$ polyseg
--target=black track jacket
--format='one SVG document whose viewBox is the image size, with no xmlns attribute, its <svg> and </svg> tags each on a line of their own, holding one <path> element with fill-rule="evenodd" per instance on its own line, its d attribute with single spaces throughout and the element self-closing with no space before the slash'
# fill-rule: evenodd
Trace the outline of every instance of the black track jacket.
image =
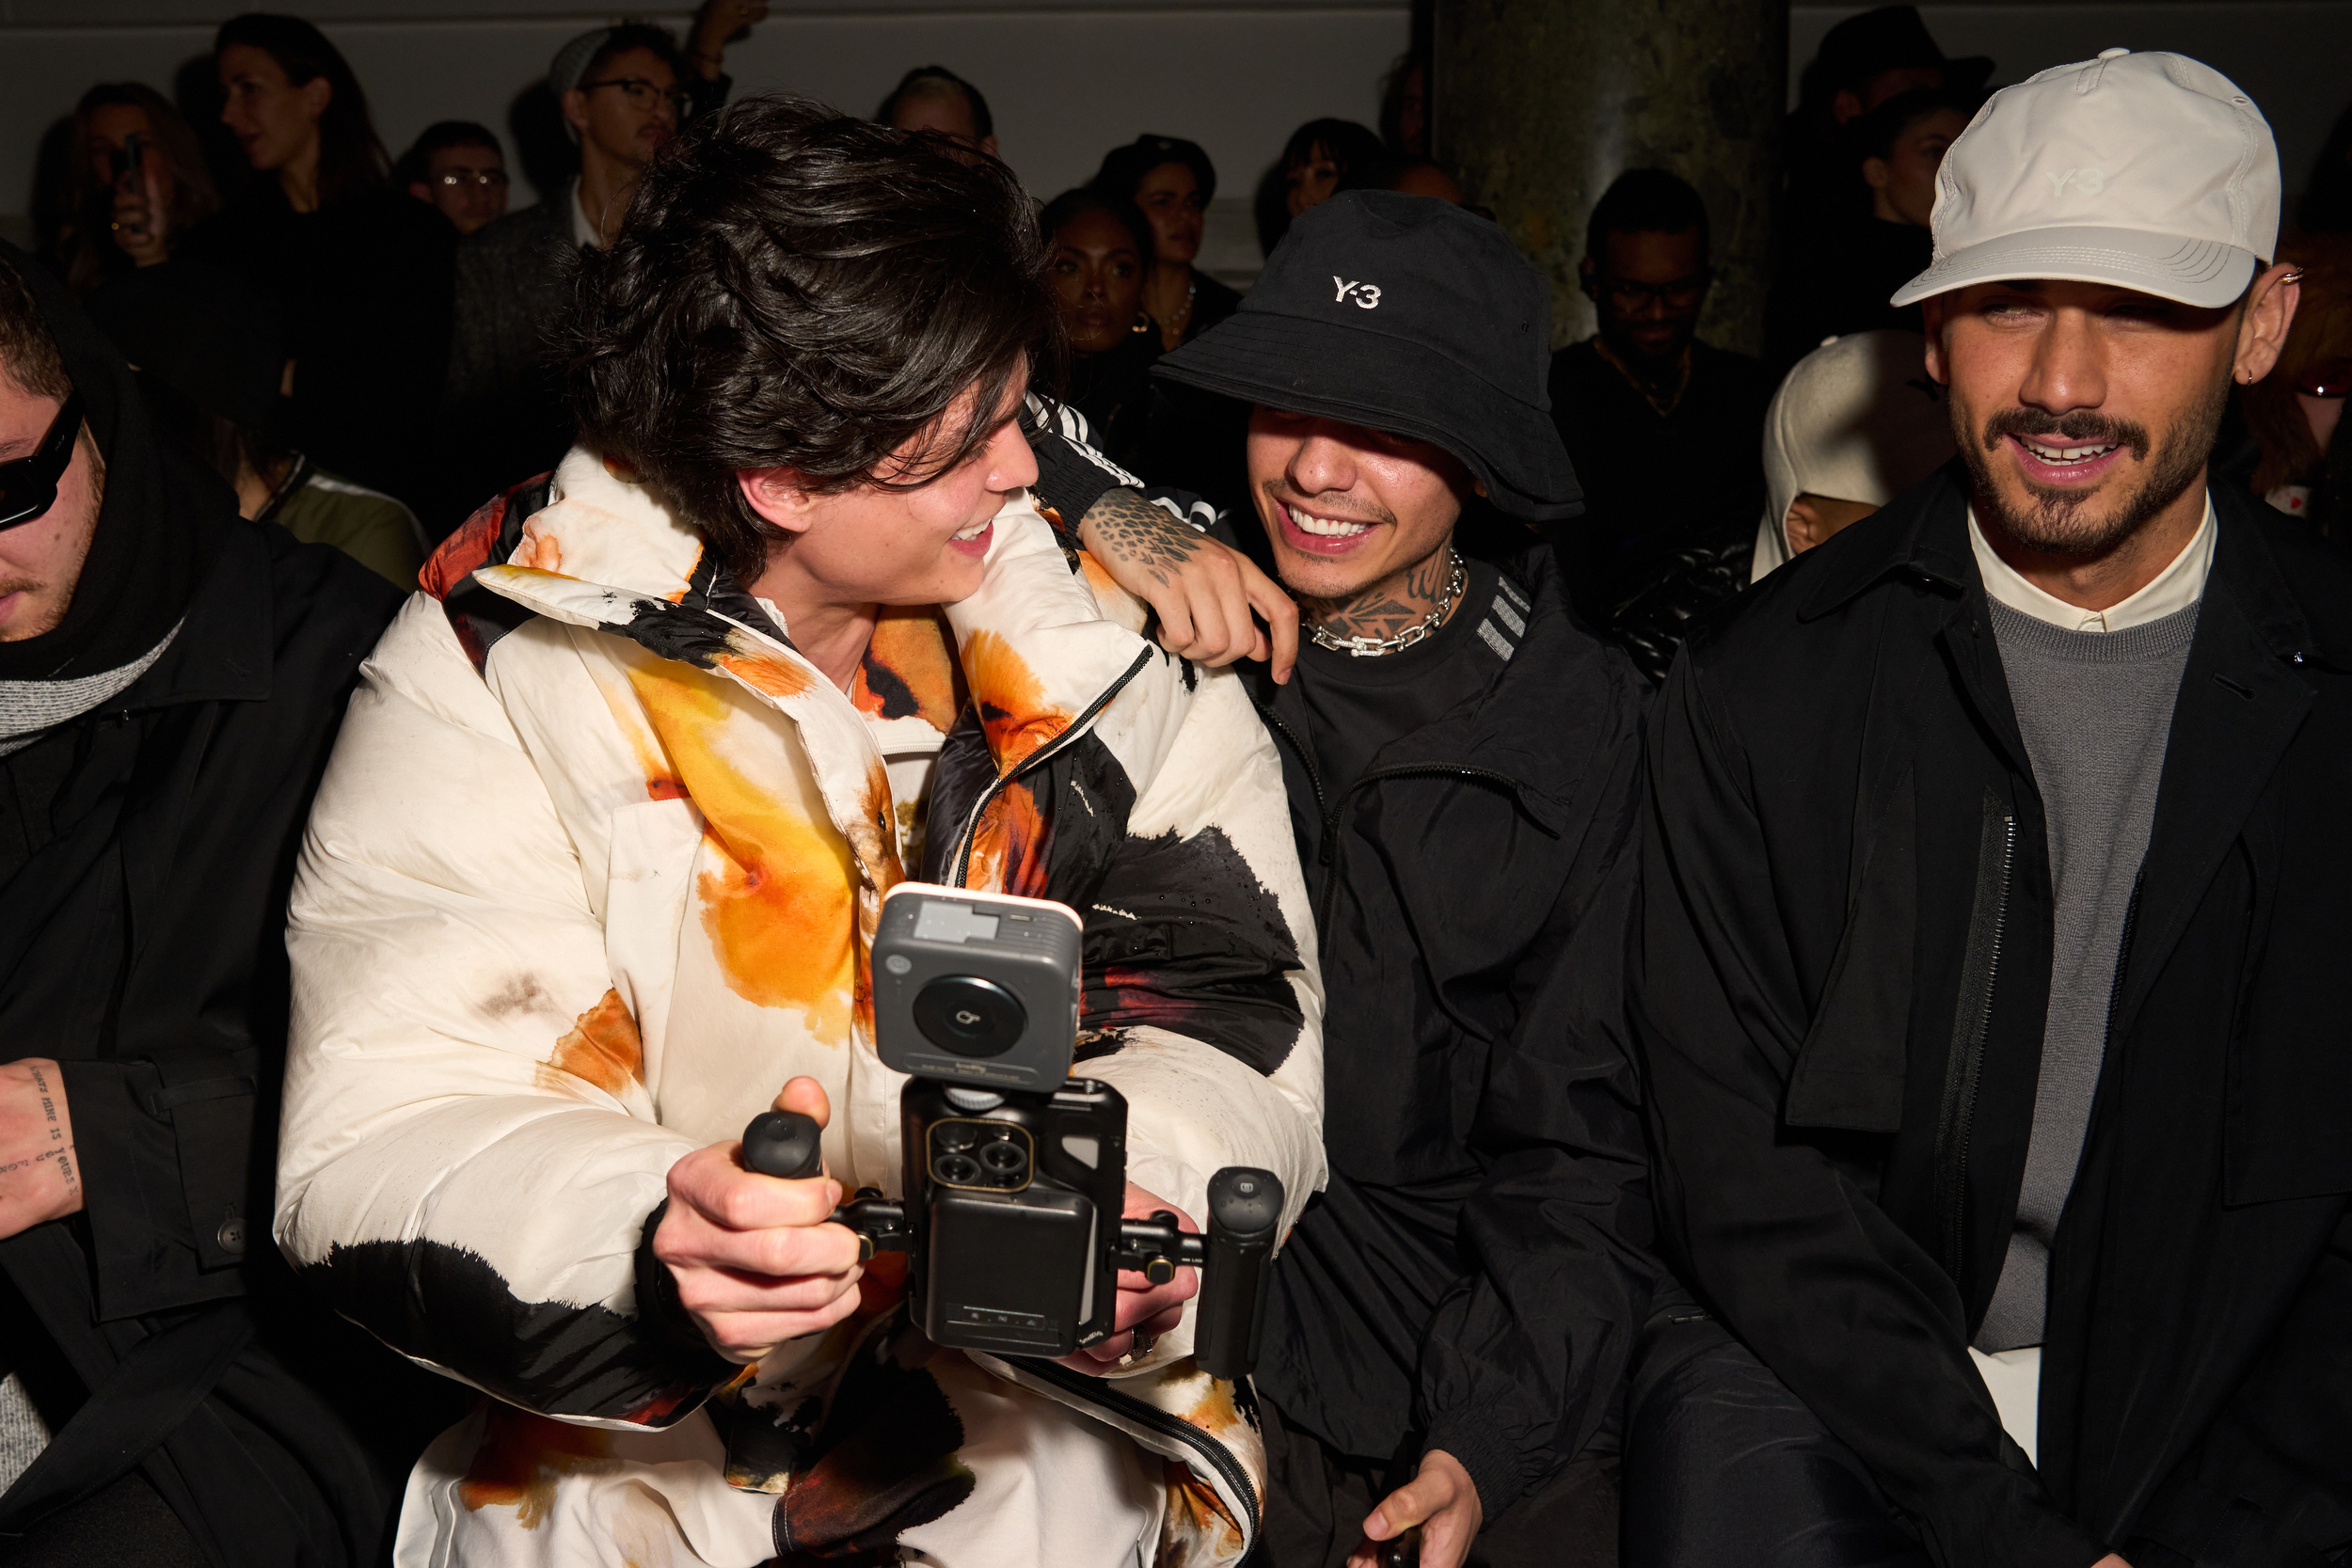
<svg viewBox="0 0 2352 1568">
<path fill-rule="evenodd" d="M 2320 1565 L 2352 1540 L 2352 1036 L 2343 955 L 2352 947 L 2352 568 L 2244 497 L 2216 489 L 2218 544 L 2172 722 L 2153 832 L 2113 992 L 2109 1044 L 2081 1164 L 2051 1259 L 2036 1474 L 2006 1436 L 1964 1351 L 2001 1271 L 2030 1132 L 2049 974 L 2052 901 L 2042 816 L 1966 538 L 1963 480 L 1951 469 L 1774 575 L 1693 632 L 1653 715 L 1637 998 L 1668 1256 L 1734 1331 L 1861 1456 L 1943 1564 L 2085 1568 L 2112 1546 L 2137 1567 Z"/>
<path fill-rule="evenodd" d="M 1465 1464 L 1490 1518 L 1600 1433 L 1618 1404 L 1628 1355 L 1656 1274 L 1638 1091 L 1622 1020 L 1634 889 L 1645 686 L 1623 656 L 1572 622 L 1549 548 L 1499 563 L 1526 589 L 1534 608 L 1518 652 L 1479 699 L 1387 746 L 1342 796 L 1312 773 L 1300 699 L 1251 664 L 1244 672 L 1278 741 L 1317 923 L 1327 1001 L 1325 1021 L 1328 1187 L 1307 1211 L 1275 1262 L 1259 1388 L 1288 1415 L 1348 1454 L 1403 1462 L 1441 1448 Z"/>
</svg>

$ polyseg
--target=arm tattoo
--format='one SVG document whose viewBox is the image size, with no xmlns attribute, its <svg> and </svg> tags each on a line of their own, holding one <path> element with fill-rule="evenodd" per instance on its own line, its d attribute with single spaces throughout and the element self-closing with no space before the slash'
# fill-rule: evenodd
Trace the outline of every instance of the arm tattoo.
<svg viewBox="0 0 2352 1568">
<path fill-rule="evenodd" d="M 1085 515 L 1080 527 L 1091 527 L 1096 553 L 1108 559 L 1133 562 L 1149 572 L 1155 582 L 1165 585 L 1170 572 L 1184 566 L 1201 547 L 1202 540 L 1195 531 L 1126 487 L 1114 487 L 1104 492 Z"/>
<path fill-rule="evenodd" d="M 1443 546 L 1403 573 L 1394 574 L 1344 599 L 1301 598 L 1300 603 L 1309 623 L 1340 637 L 1390 638 L 1424 620 L 1435 609 L 1452 574 L 1452 552 Z"/>
</svg>

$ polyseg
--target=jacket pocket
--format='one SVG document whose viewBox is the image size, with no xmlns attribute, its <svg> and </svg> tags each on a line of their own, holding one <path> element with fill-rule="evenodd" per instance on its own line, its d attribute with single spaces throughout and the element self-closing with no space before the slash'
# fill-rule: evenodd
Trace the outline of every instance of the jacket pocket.
<svg viewBox="0 0 2352 1568">
<path fill-rule="evenodd" d="M 1961 1278 L 1965 1254 L 1965 1211 L 1967 1166 L 1972 1125 L 2005 933 L 2018 829 L 2015 817 L 1989 789 L 1984 796 L 1979 863 L 1934 1150 L 1934 1190 L 1947 1273 L 1956 1281 Z"/>
</svg>

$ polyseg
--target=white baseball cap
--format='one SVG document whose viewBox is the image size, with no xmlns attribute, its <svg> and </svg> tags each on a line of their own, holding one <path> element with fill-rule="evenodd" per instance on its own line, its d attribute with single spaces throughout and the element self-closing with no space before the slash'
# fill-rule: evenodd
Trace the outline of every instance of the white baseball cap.
<svg viewBox="0 0 2352 1568">
<path fill-rule="evenodd" d="M 2242 294 L 2261 261 L 2275 257 L 2281 208 L 2281 180 L 2272 132 L 2252 101 L 2218 71 L 2181 55 L 2115 49 L 2085 62 L 2054 68 L 1994 94 L 1943 158 L 1931 218 L 1934 247 L 1931 266 L 1891 296 L 1897 307 L 1971 284 L 2010 278 L 2063 279 L 2117 285 L 2206 309 L 2229 305 Z"/>
</svg>

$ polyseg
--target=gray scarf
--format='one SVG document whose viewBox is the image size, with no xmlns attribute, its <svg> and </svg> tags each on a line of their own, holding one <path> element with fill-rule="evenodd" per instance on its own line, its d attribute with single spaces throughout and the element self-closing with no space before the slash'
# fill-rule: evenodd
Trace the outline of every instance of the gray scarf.
<svg viewBox="0 0 2352 1568">
<path fill-rule="evenodd" d="M 124 690 L 159 659 L 179 631 L 181 623 L 174 626 L 152 649 L 130 663 L 74 678 L 53 680 L 0 680 L 0 756 L 6 756 L 33 743 L 53 728 L 83 715 Z"/>
</svg>

